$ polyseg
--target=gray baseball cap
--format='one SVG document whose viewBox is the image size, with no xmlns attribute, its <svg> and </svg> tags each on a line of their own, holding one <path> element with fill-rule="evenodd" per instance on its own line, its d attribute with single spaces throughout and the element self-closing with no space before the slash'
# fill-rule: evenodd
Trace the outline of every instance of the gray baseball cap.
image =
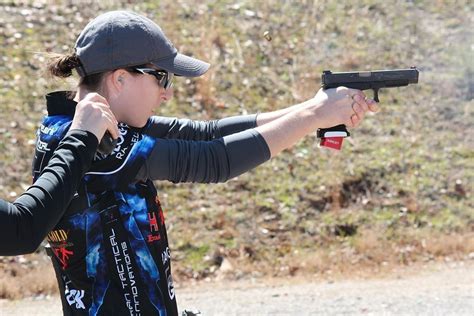
<svg viewBox="0 0 474 316">
<path fill-rule="evenodd" d="M 133 12 L 125 11 L 111 11 L 97 17 L 86 25 L 76 41 L 75 52 L 83 65 L 76 69 L 81 77 L 92 74 L 127 67 L 152 63 L 157 67 L 180 76 L 195 77 L 202 75 L 207 71 L 210 65 L 202 61 L 179 53 L 172 43 L 168 40 L 159 26 L 149 19 Z"/>
</svg>

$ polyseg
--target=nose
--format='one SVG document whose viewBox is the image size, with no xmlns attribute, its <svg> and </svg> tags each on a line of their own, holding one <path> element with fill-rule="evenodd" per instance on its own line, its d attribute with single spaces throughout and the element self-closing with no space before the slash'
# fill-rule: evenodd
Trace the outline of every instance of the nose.
<svg viewBox="0 0 474 316">
<path fill-rule="evenodd" d="M 161 98 L 163 102 L 169 101 L 173 96 L 173 91 L 174 93 L 173 87 L 171 87 L 165 90 L 164 88 L 161 94 Z"/>
</svg>

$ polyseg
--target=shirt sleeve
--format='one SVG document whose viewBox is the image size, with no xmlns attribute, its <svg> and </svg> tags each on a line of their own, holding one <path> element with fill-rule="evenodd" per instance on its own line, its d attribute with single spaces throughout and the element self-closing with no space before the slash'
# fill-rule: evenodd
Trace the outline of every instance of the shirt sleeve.
<svg viewBox="0 0 474 316">
<path fill-rule="evenodd" d="M 138 178 L 148 178 L 154 180 L 168 180 L 174 182 L 192 182 L 209 183 L 224 182 L 245 172 L 261 164 L 270 159 L 270 151 L 264 138 L 254 129 L 247 130 L 210 141 L 193 141 L 169 139 L 158 139 L 149 157 L 138 174 Z"/>
<path fill-rule="evenodd" d="M 246 115 L 234 116 L 217 120 L 205 121 L 194 121 L 194 120 L 155 116 L 151 117 L 151 125 L 149 129 L 149 135 L 158 138 L 208 141 L 256 127 L 256 114 L 252 115 Z"/>
<path fill-rule="evenodd" d="M 0 255 L 18 255 L 35 251 L 48 232 L 52 230 L 62 216 L 77 189 L 81 179 L 90 166 L 98 146 L 98 141 L 94 134 L 80 130 L 70 130 L 57 148 L 54 154 L 36 182 L 24 193 L 12 203 L 0 199 L 0 237 L 2 241 L 0 245 Z"/>
</svg>

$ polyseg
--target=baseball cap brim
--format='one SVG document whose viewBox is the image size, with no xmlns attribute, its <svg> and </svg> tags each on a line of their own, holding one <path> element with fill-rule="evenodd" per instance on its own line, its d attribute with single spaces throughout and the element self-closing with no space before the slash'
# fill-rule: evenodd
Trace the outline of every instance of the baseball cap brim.
<svg viewBox="0 0 474 316">
<path fill-rule="evenodd" d="M 175 53 L 177 54 L 155 61 L 150 62 L 157 67 L 167 71 L 179 76 L 190 77 L 197 77 L 202 75 L 210 68 L 210 64 L 202 61 L 198 59 L 194 58 L 179 53 Z"/>
</svg>

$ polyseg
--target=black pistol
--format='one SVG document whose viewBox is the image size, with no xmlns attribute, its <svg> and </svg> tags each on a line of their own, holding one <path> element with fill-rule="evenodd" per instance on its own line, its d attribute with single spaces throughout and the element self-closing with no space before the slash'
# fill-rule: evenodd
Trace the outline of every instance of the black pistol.
<svg viewBox="0 0 474 316">
<path fill-rule="evenodd" d="M 340 86 L 361 90 L 373 89 L 374 93 L 374 101 L 379 102 L 378 92 L 380 88 L 385 88 L 405 86 L 418 83 L 419 71 L 415 66 L 408 69 L 384 70 L 370 71 L 348 72 L 332 72 L 328 70 L 323 71 L 321 85 L 323 89 L 336 88 Z M 320 145 L 338 150 L 342 147 L 343 138 L 351 136 L 347 130 L 345 125 L 339 125 L 331 128 L 317 130 L 317 137 L 321 139 Z"/>
</svg>

